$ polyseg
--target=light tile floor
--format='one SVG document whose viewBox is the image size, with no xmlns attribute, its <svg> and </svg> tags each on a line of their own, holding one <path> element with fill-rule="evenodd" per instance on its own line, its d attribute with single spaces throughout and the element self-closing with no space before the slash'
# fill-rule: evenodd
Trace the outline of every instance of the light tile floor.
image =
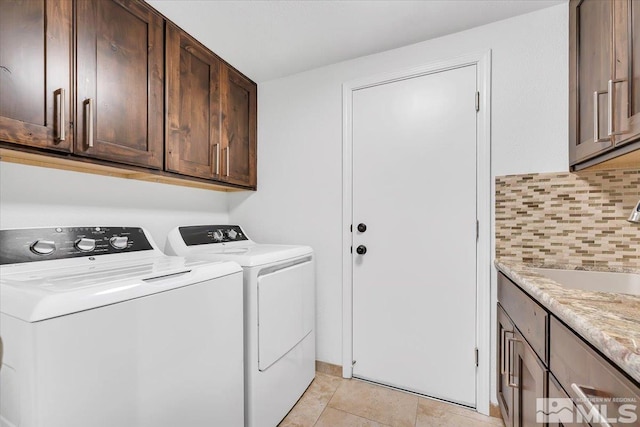
<svg viewBox="0 0 640 427">
<path fill-rule="evenodd" d="M 357 380 L 349 380 L 317 372 L 310 386 L 294 407 L 280 424 L 281 427 L 382 427 L 386 426 L 397 427 L 425 427 L 429 426 L 440 427 L 504 427 L 502 420 L 482 415 L 467 409 L 369 383 Z"/>
</svg>

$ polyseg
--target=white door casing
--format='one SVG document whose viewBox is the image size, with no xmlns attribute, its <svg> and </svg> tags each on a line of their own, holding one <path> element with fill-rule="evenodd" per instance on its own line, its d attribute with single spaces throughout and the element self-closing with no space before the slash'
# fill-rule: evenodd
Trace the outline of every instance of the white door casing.
<svg viewBox="0 0 640 427">
<path fill-rule="evenodd" d="M 344 84 L 343 200 L 343 377 L 355 376 L 476 407 L 479 412 L 489 414 L 490 337 L 490 172 L 489 95 L 490 51 L 410 70 Z M 458 102 L 469 94 L 473 97 L 476 87 L 480 94 L 479 111 L 475 114 L 474 99 L 470 99 L 465 111 L 465 127 L 452 104 L 447 107 L 448 100 Z M 427 336 L 434 342 L 420 341 L 421 329 L 395 331 L 392 324 L 427 322 L 436 325 Z M 394 312 L 395 323 L 389 322 L 383 306 L 385 300 L 405 309 Z M 466 156 L 442 157 L 463 148 L 455 145 L 461 138 L 470 141 Z M 460 248 L 442 249 L 447 236 L 461 244 Z M 354 344 L 358 352 L 369 355 L 352 367 Z M 366 256 L 355 255 L 355 248 L 362 243 L 369 248 Z M 416 145 L 415 134 L 437 143 Z M 395 361 L 396 367 L 385 372 L 383 359 Z M 425 375 L 430 378 L 426 387 L 412 379 Z M 475 217 L 480 223 L 477 250 L 475 244 Z M 421 283 L 417 278 L 426 268 L 430 279 Z M 479 350 L 479 367 L 473 366 L 475 345 Z M 356 228 L 359 222 L 367 223 L 368 230 L 361 234 Z M 431 99 L 439 99 L 437 106 L 423 102 L 427 93 Z M 375 155 L 375 144 L 389 147 Z M 410 122 L 411 114 L 429 118 Z M 467 296 L 456 301 L 456 291 Z M 398 106 L 399 101 L 409 104 L 408 108 Z M 447 280 L 456 286 L 443 286 Z M 456 262 L 468 268 L 456 268 Z M 373 126 L 357 126 L 366 122 Z M 374 143 L 362 144 L 365 139 Z"/>
</svg>

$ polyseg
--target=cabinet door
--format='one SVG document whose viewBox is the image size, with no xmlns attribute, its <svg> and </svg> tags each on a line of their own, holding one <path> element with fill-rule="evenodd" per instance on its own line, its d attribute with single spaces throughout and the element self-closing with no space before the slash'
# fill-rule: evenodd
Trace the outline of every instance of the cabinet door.
<svg viewBox="0 0 640 427">
<path fill-rule="evenodd" d="M 224 180 L 231 183 L 252 187 L 256 187 L 256 148 L 257 104 L 257 89 L 254 83 L 230 67 L 224 66 L 222 70 L 222 136 Z"/>
<path fill-rule="evenodd" d="M 72 31 L 72 2 L 64 0 L 27 0 L 23 1 L 0 0 L 0 140 L 13 143 L 68 152 L 72 150 L 72 131 L 73 103 L 71 63 Z"/>
<path fill-rule="evenodd" d="M 512 347 L 513 367 L 513 382 L 518 385 L 515 390 L 513 410 L 514 426 L 520 427 L 537 426 L 541 426 L 545 424 L 537 421 L 538 412 L 544 409 L 544 401 L 537 399 L 542 399 L 547 397 L 547 370 L 531 348 L 516 328 L 515 337 Z"/>
<path fill-rule="evenodd" d="M 196 177 L 217 179 L 220 174 L 220 72 L 221 62 L 218 58 L 183 31 L 168 23 L 166 34 L 167 115 L 166 170 Z"/>
<path fill-rule="evenodd" d="M 614 63 L 613 78 L 609 84 L 609 88 L 612 97 L 611 101 L 613 124 L 612 132 L 615 136 L 615 145 L 619 146 L 637 140 L 640 136 L 640 30 L 637 25 L 640 21 L 640 0 L 618 0 L 613 3 L 614 7 L 613 33 L 614 37 L 614 52 L 615 58 Z"/>
<path fill-rule="evenodd" d="M 577 413 L 578 409 L 568 400 L 563 401 L 554 399 L 571 399 L 563 389 L 553 375 L 549 372 L 548 377 L 548 395 L 549 401 L 546 410 L 549 415 L 548 421 L 549 419 L 548 427 L 589 427 L 589 424 L 582 420 L 578 421 Z M 555 408 L 549 407 L 551 406 L 555 406 Z"/>
<path fill-rule="evenodd" d="M 509 370 L 510 356 L 507 350 L 507 343 L 514 335 L 514 328 L 513 324 L 501 306 L 498 303 L 497 318 L 498 329 L 497 344 L 497 360 L 498 364 L 497 369 L 497 387 L 498 401 L 502 416 L 506 427 L 513 427 L 513 389 L 510 385 Z"/>
<path fill-rule="evenodd" d="M 570 5 L 570 103 L 570 161 L 572 165 L 596 155 L 612 146 L 612 140 L 608 133 L 608 84 L 612 70 L 612 28 L 613 2 L 609 0 L 571 0 Z"/>
<path fill-rule="evenodd" d="M 136 0 L 78 0 L 76 24 L 77 38 L 77 115 L 76 154 L 102 159 L 155 168 L 163 167 L 163 19 L 144 3 Z"/>
</svg>

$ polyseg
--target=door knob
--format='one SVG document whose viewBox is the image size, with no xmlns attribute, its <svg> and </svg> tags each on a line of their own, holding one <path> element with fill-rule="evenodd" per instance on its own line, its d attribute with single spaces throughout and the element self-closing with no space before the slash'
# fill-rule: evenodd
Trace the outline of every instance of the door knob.
<svg viewBox="0 0 640 427">
<path fill-rule="evenodd" d="M 362 255 L 366 254 L 367 250 L 366 246 L 362 245 L 359 245 L 356 249 L 357 254 Z"/>
<path fill-rule="evenodd" d="M 367 228 L 366 224 L 362 223 L 360 223 L 359 225 L 358 223 L 357 230 L 360 232 L 364 232 L 368 229 Z"/>
</svg>

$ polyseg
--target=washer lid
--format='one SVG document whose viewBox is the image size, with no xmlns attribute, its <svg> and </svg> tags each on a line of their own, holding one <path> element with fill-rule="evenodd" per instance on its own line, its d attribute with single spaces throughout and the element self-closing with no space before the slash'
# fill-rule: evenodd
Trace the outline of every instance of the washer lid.
<svg viewBox="0 0 640 427">
<path fill-rule="evenodd" d="M 227 262 L 214 262 L 176 257 L 158 256 L 128 260 L 119 255 L 105 257 L 119 257 L 118 261 L 94 259 L 68 260 L 47 262 L 47 268 L 38 268 L 28 269 L 30 264 L 24 264 L 17 268 L 0 267 L 0 312 L 31 323 L 116 303 L 202 282 L 242 271 L 238 264 Z M 70 266 L 67 261 L 76 261 Z"/>
<path fill-rule="evenodd" d="M 280 262 L 304 256 L 308 256 L 313 254 L 312 248 L 305 246 L 282 245 L 258 244 L 252 243 L 250 244 L 232 243 L 225 245 L 216 244 L 192 246 L 188 248 L 180 255 L 220 261 L 232 261 L 237 263 L 243 267 L 251 267 Z"/>
</svg>

